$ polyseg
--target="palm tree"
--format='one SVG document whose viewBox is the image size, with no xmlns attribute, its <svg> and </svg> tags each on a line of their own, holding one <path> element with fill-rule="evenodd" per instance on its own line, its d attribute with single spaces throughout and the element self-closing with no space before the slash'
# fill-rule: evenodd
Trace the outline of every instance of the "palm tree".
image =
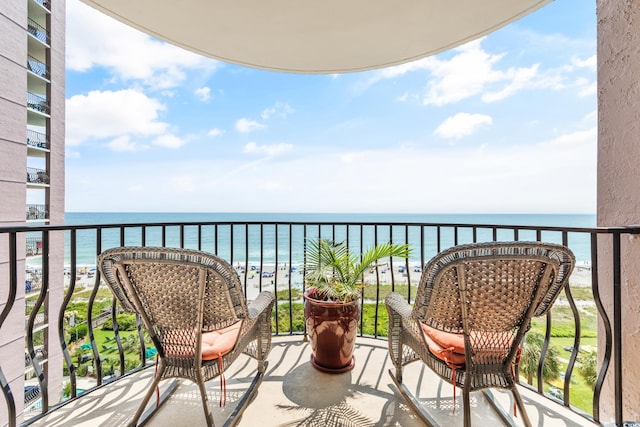
<svg viewBox="0 0 640 427">
<path fill-rule="evenodd" d="M 408 258 L 411 252 L 408 244 L 398 245 L 387 243 L 379 244 L 365 252 L 362 256 L 350 252 L 346 242 L 336 243 L 326 239 L 320 239 L 310 242 L 306 254 L 306 261 L 305 266 L 307 283 L 311 286 L 310 294 L 314 299 L 345 302 L 358 300 L 364 274 L 369 269 L 376 266 L 380 259 L 392 257 Z"/>
<path fill-rule="evenodd" d="M 579 355 L 579 361 L 578 370 L 581 375 L 585 381 L 593 390 L 598 377 L 597 364 L 597 352 L 592 350 L 591 351 L 587 351 Z"/>
<path fill-rule="evenodd" d="M 525 341 L 522 349 L 519 367 L 519 372 L 527 377 L 527 381 L 529 385 L 533 385 L 533 377 L 537 376 L 539 359 L 542 352 L 544 341 L 544 337 L 541 333 L 534 331 L 529 331 L 525 337 Z M 549 382 L 554 380 L 559 377 L 560 371 L 560 364 L 558 351 L 555 347 L 549 346 L 547 350 L 546 356 L 544 361 L 542 374 L 544 382 Z"/>
</svg>

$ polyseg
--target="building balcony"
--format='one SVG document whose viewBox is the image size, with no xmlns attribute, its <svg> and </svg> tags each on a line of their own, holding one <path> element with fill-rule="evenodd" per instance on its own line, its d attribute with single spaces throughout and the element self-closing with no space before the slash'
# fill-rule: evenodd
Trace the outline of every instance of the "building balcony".
<svg viewBox="0 0 640 427">
<path fill-rule="evenodd" d="M 41 42 L 46 45 L 50 45 L 50 35 L 48 31 L 44 26 L 44 22 L 40 23 L 33 19 L 33 17 L 29 17 L 28 20 L 27 30 L 30 35 L 35 39 Z"/>
<path fill-rule="evenodd" d="M 563 244 L 573 249 L 578 261 L 567 286 L 546 317 L 535 319 L 530 333 L 539 333 L 543 341 L 534 361 L 520 363 L 518 370 L 521 391 L 533 425 L 556 426 L 625 425 L 625 408 L 622 372 L 635 371 L 636 361 L 623 359 L 620 281 L 626 243 L 635 240 L 640 228 L 575 228 L 477 224 L 371 223 L 202 222 L 180 223 L 45 225 L 0 228 L 0 253 L 8 254 L 8 268 L 0 271 L 0 289 L 8 290 L 1 302 L 0 334 L 15 335 L 16 322 L 4 321 L 8 318 L 25 317 L 27 350 L 41 347 L 47 356 L 46 364 L 32 356 L 33 378 L 25 367 L 24 380 L 7 383 L 7 367 L 23 363 L 0 358 L 0 383 L 12 392 L 0 401 L 0 414 L 8 413 L 8 425 L 60 426 L 65 425 L 127 425 L 153 375 L 153 354 L 142 333 L 103 329 L 105 308 L 112 324 L 120 310 L 93 265 L 97 254 L 108 248 L 125 245 L 182 247 L 213 252 L 234 265 L 249 301 L 265 289 L 278 294 L 272 322 L 273 342 L 268 369 L 256 396 L 240 420 L 239 426 L 312 425 L 424 425 L 409 408 L 387 372 L 392 367 L 387 348 L 387 319 L 383 298 L 392 290 L 404 294 L 411 303 L 424 265 L 435 254 L 457 244 L 486 241 L 539 240 Z M 345 374 L 331 375 L 318 372 L 310 365 L 310 349 L 302 316 L 302 293 L 306 287 L 303 271 L 305 241 L 318 237 L 346 240 L 351 248 L 360 249 L 384 242 L 407 243 L 414 249 L 410 260 L 391 260 L 364 278 L 363 315 L 356 340 L 355 369 Z M 435 426 L 463 425 L 460 390 L 454 411 L 452 386 L 433 374 L 419 361 L 406 366 L 404 381 L 430 415 Z M 174 394 L 155 412 L 148 425 L 202 425 L 204 418 L 197 386 L 186 382 L 173 391 L 168 381 L 160 389 Z M 220 387 L 216 378 L 206 385 L 217 424 L 221 425 L 232 412 L 256 367 L 254 361 L 236 362 L 227 372 L 227 407 L 217 409 Z M 493 390 L 472 394 L 474 425 L 499 425 L 501 417 L 513 419 L 511 393 Z M 28 267 L 40 271 L 41 288 L 27 295 L 28 308 L 14 304 L 25 273 L 17 270 L 24 256 L 17 251 L 25 234 L 38 244 L 39 253 L 27 258 Z M 38 387 L 41 402 L 24 404 L 26 387 Z M 42 341 L 37 325 L 40 314 L 46 315 L 49 340 Z M 597 363 L 589 380 L 581 368 L 590 353 Z M 557 375 L 546 376 L 542 369 L 551 358 L 560 366 Z M 601 299 L 602 293 L 612 289 L 613 298 Z M 82 318 L 81 303 L 86 305 L 86 318 Z M 61 344 L 50 338 L 60 336 Z"/>
<path fill-rule="evenodd" d="M 31 92 L 27 92 L 27 106 L 30 110 L 38 112 L 45 115 L 50 115 L 50 107 L 49 103 L 45 97 Z"/>
<path fill-rule="evenodd" d="M 30 55 L 29 54 L 27 61 L 27 67 L 28 71 L 37 76 L 48 81 L 49 79 L 49 68 L 45 62 L 41 61 Z"/>
<path fill-rule="evenodd" d="M 50 11 L 51 6 L 49 0 L 33 0 L 33 2 L 39 5 L 47 11 Z"/>
<path fill-rule="evenodd" d="M 29 148 L 35 148 L 41 150 L 49 150 L 50 146 L 48 138 L 46 134 L 29 129 L 27 129 L 27 144 Z"/>
<path fill-rule="evenodd" d="M 27 184 L 49 185 L 50 181 L 47 171 L 42 169 L 27 167 L 27 178 L 26 180 Z"/>
<path fill-rule="evenodd" d="M 25 211 L 26 215 L 26 220 L 36 220 L 40 221 L 48 219 L 48 212 L 47 205 L 41 204 L 28 204 Z"/>
</svg>

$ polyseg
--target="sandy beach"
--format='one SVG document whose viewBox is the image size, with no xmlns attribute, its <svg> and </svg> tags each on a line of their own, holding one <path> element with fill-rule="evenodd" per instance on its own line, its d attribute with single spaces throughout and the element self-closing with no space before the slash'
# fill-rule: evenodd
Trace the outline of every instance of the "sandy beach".
<svg viewBox="0 0 640 427">
<path fill-rule="evenodd" d="M 303 281 L 303 270 L 295 267 L 292 271 L 287 265 L 281 265 L 277 268 L 274 264 L 269 265 L 265 264 L 261 271 L 258 265 L 250 266 L 247 274 L 243 265 L 236 265 L 235 269 L 238 274 L 241 283 L 246 286 L 247 300 L 253 300 L 261 290 L 275 291 L 288 289 L 289 285 L 293 288 L 301 289 Z M 418 286 L 422 272 L 419 266 L 410 266 L 408 273 L 403 265 L 394 265 L 393 269 L 386 265 L 370 270 L 365 277 L 365 283 L 373 286 L 377 283 L 391 285 L 406 285 L 409 279 L 412 286 Z M 569 282 L 572 287 L 591 287 L 591 268 L 584 264 L 578 264 L 570 277 Z M 77 270 L 76 287 L 90 288 L 95 284 L 96 276 L 95 266 L 79 266 Z M 68 276 L 64 285 L 70 284 Z"/>
</svg>

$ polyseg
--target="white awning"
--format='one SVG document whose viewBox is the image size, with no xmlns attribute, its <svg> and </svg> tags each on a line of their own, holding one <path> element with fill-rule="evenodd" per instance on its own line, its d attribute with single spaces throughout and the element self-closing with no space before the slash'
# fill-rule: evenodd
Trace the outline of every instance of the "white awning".
<svg viewBox="0 0 640 427">
<path fill-rule="evenodd" d="M 158 38 L 206 56 L 251 67 L 280 71 L 302 73 L 338 73 L 373 69 L 408 62 L 444 51 L 491 32 L 539 8 L 553 0 L 265 0 L 82 0 L 87 4 L 129 25 Z"/>
</svg>

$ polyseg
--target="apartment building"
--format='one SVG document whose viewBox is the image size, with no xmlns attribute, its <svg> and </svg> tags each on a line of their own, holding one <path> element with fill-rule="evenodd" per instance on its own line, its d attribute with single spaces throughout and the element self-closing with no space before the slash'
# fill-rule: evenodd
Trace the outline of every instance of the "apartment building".
<svg viewBox="0 0 640 427">
<path fill-rule="evenodd" d="M 32 224 L 61 224 L 64 220 L 65 90 L 65 0 L 1 0 L 0 5 L 0 226 Z M 63 294 L 63 251 L 64 238 L 62 233 L 47 235 L 40 233 L 21 233 L 16 241 L 17 281 L 26 285 L 19 286 L 11 312 L 5 322 L 13 327 L 4 329 L 0 337 L 0 352 L 3 363 L 4 380 L 10 385 L 16 401 L 16 412 L 28 414 L 31 407 L 54 404 L 61 393 L 51 392 L 43 399 L 38 386 L 30 386 L 31 378 L 39 376 L 50 384 L 62 384 L 62 357 L 56 329 L 59 314 L 48 307 L 59 307 Z M 0 270 L 4 273 L 9 270 L 10 251 L 4 235 L 0 247 Z M 8 289 L 4 287 L 0 291 L 0 314 L 9 300 Z M 48 258 L 52 261 L 46 267 L 42 260 Z M 42 283 L 48 283 L 48 287 L 41 293 Z M 38 313 L 30 320 L 29 314 L 32 310 Z M 14 310 L 22 305 L 26 310 Z"/>
</svg>

